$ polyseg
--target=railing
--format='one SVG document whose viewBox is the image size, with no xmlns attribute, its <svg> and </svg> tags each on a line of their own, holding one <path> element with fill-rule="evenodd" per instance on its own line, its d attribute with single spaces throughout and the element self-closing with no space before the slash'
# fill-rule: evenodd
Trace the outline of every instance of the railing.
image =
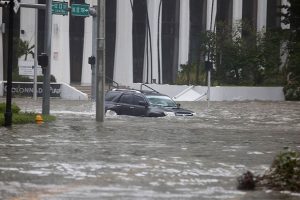
<svg viewBox="0 0 300 200">
<path fill-rule="evenodd" d="M 119 88 L 119 83 L 118 83 L 112 79 L 106 76 L 106 80 L 109 80 L 110 81 L 108 85 L 108 89 L 110 90 L 112 88 Z"/>
<path fill-rule="evenodd" d="M 141 92 L 142 90 L 143 85 L 144 86 L 157 93 L 160 93 L 154 89 L 153 88 L 149 86 L 144 83 L 142 83 L 140 87 Z"/>
</svg>

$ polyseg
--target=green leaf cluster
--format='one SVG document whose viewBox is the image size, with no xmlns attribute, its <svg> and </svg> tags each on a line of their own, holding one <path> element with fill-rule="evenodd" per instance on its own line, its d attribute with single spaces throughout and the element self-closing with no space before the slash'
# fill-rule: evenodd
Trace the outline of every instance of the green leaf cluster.
<svg viewBox="0 0 300 200">
<path fill-rule="evenodd" d="M 299 21 L 300 15 L 300 0 L 288 0 L 290 6 L 284 5 L 281 7 L 288 12 L 282 14 L 283 19 L 282 22 L 290 25 L 290 29 L 284 30 L 288 36 L 286 39 L 286 46 L 285 50 L 288 54 L 284 67 L 286 77 L 284 91 L 286 100 L 300 100 L 300 19 Z"/>
<path fill-rule="evenodd" d="M 17 114 L 19 113 L 21 109 L 15 104 L 13 102 L 11 109 L 12 113 Z M 5 113 L 6 109 L 6 104 L 4 103 L 0 103 L 0 113 Z"/>
<path fill-rule="evenodd" d="M 257 32 L 255 28 L 248 23 L 243 21 L 235 24 L 234 29 L 232 26 L 222 22 L 217 22 L 217 31 L 206 31 L 201 34 L 201 40 L 199 46 L 202 63 L 198 64 L 192 63 L 188 63 L 185 65 L 181 65 L 182 69 L 179 73 L 177 79 L 177 83 L 194 84 L 206 84 L 206 71 L 204 67 L 204 60 L 210 59 L 214 63 L 214 67 L 212 71 L 212 84 L 215 85 L 258 86 L 279 86 L 284 84 L 284 76 L 280 68 L 281 64 L 280 53 L 280 49 L 281 41 L 284 36 L 283 32 L 277 31 L 268 32 L 266 31 Z M 196 71 L 198 67 L 200 70 Z"/>
<path fill-rule="evenodd" d="M 27 60 L 28 55 L 32 55 L 33 58 L 34 56 L 34 52 L 33 52 L 35 45 L 30 45 L 30 42 L 25 40 L 24 42 L 22 39 L 18 38 L 14 38 L 13 43 L 14 41 L 14 46 L 16 47 L 15 51 L 15 55 L 18 59 L 19 58 L 24 55 L 25 56 L 25 60 Z"/>
<path fill-rule="evenodd" d="M 282 152 L 276 156 L 271 166 L 270 171 L 266 174 L 264 175 L 264 179 L 267 180 L 267 185 L 272 188 L 281 190 L 300 191 L 300 156 L 299 152 L 288 150 L 289 151 Z"/>
<path fill-rule="evenodd" d="M 12 108 L 11 110 L 13 114 L 12 115 L 12 124 L 20 124 L 35 123 L 35 118 L 37 114 L 32 112 L 28 113 L 29 112 L 20 112 L 21 109 L 15 104 L 12 104 Z M 6 104 L 4 103 L 0 103 L 0 126 L 3 126 L 5 121 L 4 114 L 6 110 Z M 43 120 L 46 122 L 54 121 L 56 119 L 54 116 L 48 115 L 43 115 Z"/>
</svg>

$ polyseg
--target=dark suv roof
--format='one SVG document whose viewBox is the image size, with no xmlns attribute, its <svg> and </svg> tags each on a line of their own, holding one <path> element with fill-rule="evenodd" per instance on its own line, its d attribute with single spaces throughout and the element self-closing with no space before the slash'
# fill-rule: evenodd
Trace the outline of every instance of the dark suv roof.
<svg viewBox="0 0 300 200">
<path fill-rule="evenodd" d="M 113 99 L 116 96 L 122 93 L 138 93 L 148 95 L 165 95 L 163 94 L 162 94 L 156 91 L 144 90 L 128 89 L 114 89 L 107 91 L 106 95 L 105 100 L 109 101 Z"/>
</svg>

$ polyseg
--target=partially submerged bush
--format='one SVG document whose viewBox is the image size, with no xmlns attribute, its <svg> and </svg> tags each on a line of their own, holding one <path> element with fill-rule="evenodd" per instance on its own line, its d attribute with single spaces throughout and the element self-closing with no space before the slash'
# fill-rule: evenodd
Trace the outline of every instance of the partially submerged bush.
<svg viewBox="0 0 300 200">
<path fill-rule="evenodd" d="M 253 172 L 248 171 L 247 172 L 237 178 L 238 186 L 237 184 L 237 189 L 242 190 L 254 190 L 255 186 L 255 178 L 253 174 L 251 173 Z"/>
<path fill-rule="evenodd" d="M 12 124 L 22 124 L 31 123 L 35 123 L 35 118 L 37 114 L 36 113 L 20 112 L 21 109 L 15 104 L 12 104 Z M 4 103 L 0 103 L 0 126 L 3 126 L 5 121 L 4 116 L 4 114 L 6 110 L 6 104 Z M 54 116 L 48 115 L 43 115 L 43 119 L 45 122 L 54 121 L 56 118 Z"/>
<path fill-rule="evenodd" d="M 272 164 L 270 169 L 259 179 L 259 184 L 266 187 L 278 190 L 287 190 L 299 192 L 300 190 L 300 156 L 299 152 L 291 151 L 285 151 L 287 152 L 283 152 L 276 156 Z"/>
<path fill-rule="evenodd" d="M 19 113 L 20 109 L 21 110 L 16 104 L 12 104 L 12 105 L 11 109 L 12 113 Z M 5 113 L 6 111 L 6 103 L 0 103 L 0 113 Z"/>
<path fill-rule="evenodd" d="M 285 86 L 283 90 L 284 91 L 285 99 L 291 101 L 299 101 L 300 99 L 300 84 L 289 84 Z"/>
</svg>

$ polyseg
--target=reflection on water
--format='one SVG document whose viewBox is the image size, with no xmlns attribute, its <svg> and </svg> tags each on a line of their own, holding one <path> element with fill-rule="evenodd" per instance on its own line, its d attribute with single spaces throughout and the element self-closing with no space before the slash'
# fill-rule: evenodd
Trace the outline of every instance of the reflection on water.
<svg viewBox="0 0 300 200">
<path fill-rule="evenodd" d="M 262 174 L 269 166 L 274 156 L 285 147 L 289 147 L 300 150 L 300 103 L 294 102 L 211 102 L 209 108 L 206 102 L 182 102 L 182 107 L 193 110 L 197 113 L 197 117 L 140 118 L 136 117 L 107 115 L 103 124 L 95 122 L 95 107 L 93 103 L 86 101 L 74 101 L 52 100 L 51 105 L 51 113 L 58 117 L 55 122 L 41 124 L 17 125 L 10 129 L 0 128 L 0 199 L 152 199 L 281 199 L 290 200 L 299 199 L 299 194 L 295 194 L 266 191 L 245 192 L 236 190 L 236 177 L 247 170 L 251 170 L 257 174 Z M 25 111 L 41 112 L 41 101 L 34 102 L 30 99 L 13 99 Z"/>
</svg>

